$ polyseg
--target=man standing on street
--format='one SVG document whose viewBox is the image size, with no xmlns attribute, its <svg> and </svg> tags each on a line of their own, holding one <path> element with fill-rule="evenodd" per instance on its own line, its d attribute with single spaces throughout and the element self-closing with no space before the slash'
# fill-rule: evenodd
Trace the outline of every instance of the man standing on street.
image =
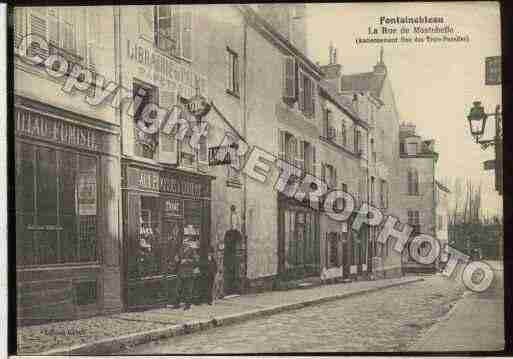
<svg viewBox="0 0 513 359">
<path fill-rule="evenodd" d="M 207 301 L 209 305 L 212 305 L 215 297 L 214 290 L 215 279 L 217 274 L 217 264 L 214 253 L 212 250 L 209 252 L 208 261 L 208 278 Z"/>
</svg>

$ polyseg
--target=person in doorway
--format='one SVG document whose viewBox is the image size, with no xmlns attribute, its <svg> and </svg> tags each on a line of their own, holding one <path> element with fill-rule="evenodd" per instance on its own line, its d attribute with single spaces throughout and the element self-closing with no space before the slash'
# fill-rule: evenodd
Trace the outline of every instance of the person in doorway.
<svg viewBox="0 0 513 359">
<path fill-rule="evenodd" d="M 182 287 L 180 271 L 180 267 L 181 259 L 178 253 L 174 256 L 172 266 L 174 267 L 174 271 L 176 274 L 176 278 L 174 290 L 174 301 L 173 308 L 178 309 L 182 300 Z"/>
</svg>

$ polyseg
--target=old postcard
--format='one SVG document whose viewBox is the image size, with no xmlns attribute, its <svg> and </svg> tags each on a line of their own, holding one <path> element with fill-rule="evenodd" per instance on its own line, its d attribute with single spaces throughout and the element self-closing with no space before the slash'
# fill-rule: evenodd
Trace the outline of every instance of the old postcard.
<svg viewBox="0 0 513 359">
<path fill-rule="evenodd" d="M 13 36 L 13 120 L 15 204 L 15 232 L 10 242 L 15 248 L 16 296 L 17 354 L 59 355 L 150 354 L 429 352 L 499 351 L 504 349 L 502 126 L 500 7 L 498 2 L 449 2 L 441 3 L 302 3 L 11 7 L 9 20 Z"/>
</svg>

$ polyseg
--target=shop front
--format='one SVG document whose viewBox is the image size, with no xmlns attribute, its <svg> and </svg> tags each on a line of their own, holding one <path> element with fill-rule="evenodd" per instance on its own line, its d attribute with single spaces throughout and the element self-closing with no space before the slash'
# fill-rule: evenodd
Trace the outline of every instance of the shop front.
<svg viewBox="0 0 513 359">
<path fill-rule="evenodd" d="M 211 246 L 210 239 L 211 183 L 213 177 L 195 174 L 173 169 L 165 169 L 137 162 L 131 161 L 123 164 L 124 184 L 123 190 L 124 212 L 124 301 L 126 309 L 131 310 L 173 303 L 177 275 L 176 258 L 180 258 L 189 250 L 194 250 L 200 255 L 200 263 L 205 264 Z"/>
<path fill-rule="evenodd" d="M 311 276 L 319 276 L 321 268 L 320 255 L 319 224 L 319 212 L 307 206 L 302 203 L 279 194 L 278 199 L 278 206 L 279 212 L 278 216 L 279 262 L 279 274 L 281 279 L 286 280 L 290 280 L 304 278 Z"/>
<path fill-rule="evenodd" d="M 114 127 L 67 111 L 20 97 L 16 97 L 14 114 L 15 120 L 16 250 L 17 298 L 17 315 L 19 324 L 31 324 L 55 320 L 68 320 L 121 310 L 120 293 L 114 289 L 119 286 L 118 219 L 117 211 L 119 195 L 119 164 L 115 151 L 119 140 Z"/>
</svg>

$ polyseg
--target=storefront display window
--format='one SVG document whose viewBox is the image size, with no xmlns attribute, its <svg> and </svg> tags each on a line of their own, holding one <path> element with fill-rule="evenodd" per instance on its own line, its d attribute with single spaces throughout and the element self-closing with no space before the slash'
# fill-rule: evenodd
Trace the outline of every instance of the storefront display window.
<svg viewBox="0 0 513 359">
<path fill-rule="evenodd" d="M 315 223 L 313 214 L 305 211 L 284 210 L 285 253 L 285 268 L 301 266 L 314 266 L 318 261 L 319 256 L 318 252 L 318 242 L 315 235 Z"/>
<path fill-rule="evenodd" d="M 72 152 L 20 142 L 16 143 L 16 200 L 17 266 L 97 261 L 97 158 Z"/>
</svg>

